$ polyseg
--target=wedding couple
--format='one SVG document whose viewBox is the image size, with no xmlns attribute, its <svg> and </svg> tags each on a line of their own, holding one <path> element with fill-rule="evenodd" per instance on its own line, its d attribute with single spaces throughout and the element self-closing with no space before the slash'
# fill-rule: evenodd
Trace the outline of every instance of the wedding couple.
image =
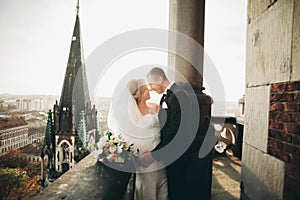
<svg viewBox="0 0 300 200">
<path fill-rule="evenodd" d="M 187 193 L 188 184 L 186 184 L 187 175 L 189 158 L 184 154 L 170 164 L 167 161 L 173 153 L 169 151 L 161 151 L 173 140 L 177 133 L 182 122 L 182 106 L 179 99 L 186 99 L 186 94 L 184 90 L 174 83 L 170 82 L 161 68 L 156 67 L 151 69 L 147 75 L 147 85 L 145 80 L 141 79 L 132 79 L 127 84 L 127 92 L 129 92 L 129 100 L 124 112 L 127 112 L 134 129 L 129 124 L 127 120 L 125 123 L 120 122 L 115 118 L 118 114 L 110 112 L 108 118 L 108 127 L 115 132 L 119 132 L 127 143 L 133 144 L 134 148 L 139 150 L 140 155 L 139 164 L 136 169 L 135 194 L 135 199 L 183 199 L 189 196 Z M 150 92 L 152 90 L 162 95 L 159 105 L 147 102 L 150 98 Z"/>
</svg>

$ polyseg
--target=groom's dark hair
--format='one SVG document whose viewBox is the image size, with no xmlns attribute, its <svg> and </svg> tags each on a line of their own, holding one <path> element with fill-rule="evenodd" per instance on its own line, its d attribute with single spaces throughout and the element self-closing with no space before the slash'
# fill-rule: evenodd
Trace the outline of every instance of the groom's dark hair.
<svg viewBox="0 0 300 200">
<path fill-rule="evenodd" d="M 167 80 L 167 78 L 164 71 L 162 71 L 164 70 L 158 67 L 155 67 L 153 68 L 148 72 L 147 77 L 151 76 L 156 79 L 159 77 L 161 77 L 165 80 Z"/>
</svg>

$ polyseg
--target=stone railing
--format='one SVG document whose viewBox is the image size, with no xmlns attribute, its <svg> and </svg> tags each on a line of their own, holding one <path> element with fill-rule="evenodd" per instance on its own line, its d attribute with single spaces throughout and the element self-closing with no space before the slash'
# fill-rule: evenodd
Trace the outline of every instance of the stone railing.
<svg viewBox="0 0 300 200">
<path fill-rule="evenodd" d="M 234 155 L 241 159 L 242 155 L 242 151 L 243 135 L 244 122 L 243 118 L 229 117 L 212 117 L 211 120 L 211 125 L 212 123 L 215 129 L 215 133 L 219 138 L 218 142 L 215 149 L 221 153 L 228 149 L 232 150 Z"/>
</svg>

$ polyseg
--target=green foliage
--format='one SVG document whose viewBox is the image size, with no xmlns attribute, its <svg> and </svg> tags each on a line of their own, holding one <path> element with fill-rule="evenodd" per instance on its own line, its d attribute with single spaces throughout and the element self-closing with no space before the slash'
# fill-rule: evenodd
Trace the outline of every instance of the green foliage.
<svg viewBox="0 0 300 200">
<path fill-rule="evenodd" d="M 14 154 L 6 154 L 8 155 L 1 156 L 0 159 L 0 167 L 5 168 L 24 168 L 29 165 L 29 161 L 26 159 L 19 158 Z"/>
<path fill-rule="evenodd" d="M 19 158 L 12 154 L 8 154 L 8 155 L 1 156 L 0 159 L 0 167 L 5 168 L 24 168 L 29 165 L 29 161 L 27 159 L 23 159 Z"/>
<path fill-rule="evenodd" d="M 12 191 L 18 191 L 18 189 L 22 188 L 26 185 L 25 184 L 29 177 L 27 175 L 25 171 L 22 171 L 18 169 L 14 169 L 6 168 L 4 169 L 0 169 L 0 199 L 7 199 L 9 195 Z"/>
</svg>

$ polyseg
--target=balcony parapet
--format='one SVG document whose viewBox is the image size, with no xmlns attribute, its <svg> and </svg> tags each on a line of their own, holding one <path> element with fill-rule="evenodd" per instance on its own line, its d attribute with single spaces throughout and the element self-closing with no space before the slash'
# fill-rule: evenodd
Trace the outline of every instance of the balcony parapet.
<svg viewBox="0 0 300 200">
<path fill-rule="evenodd" d="M 94 156 L 91 154 L 85 157 L 85 158 L 75 165 L 75 167 L 69 170 L 43 190 L 32 199 L 37 200 L 42 200 L 46 199 L 50 200 L 69 199 L 91 199 L 91 200 L 95 199 L 99 199 L 101 191 L 100 180 L 100 175 L 96 172 L 98 172 L 96 165 L 97 161 Z"/>
<path fill-rule="evenodd" d="M 219 153 L 229 148 L 232 150 L 234 155 L 241 159 L 242 155 L 243 132 L 244 124 L 244 119 L 241 115 L 241 117 L 236 117 L 216 116 L 212 116 L 211 120 L 211 124 L 214 126 L 215 130 L 215 135 L 219 137 L 218 141 L 218 145 L 216 145 L 215 149 L 219 151 Z"/>
</svg>

